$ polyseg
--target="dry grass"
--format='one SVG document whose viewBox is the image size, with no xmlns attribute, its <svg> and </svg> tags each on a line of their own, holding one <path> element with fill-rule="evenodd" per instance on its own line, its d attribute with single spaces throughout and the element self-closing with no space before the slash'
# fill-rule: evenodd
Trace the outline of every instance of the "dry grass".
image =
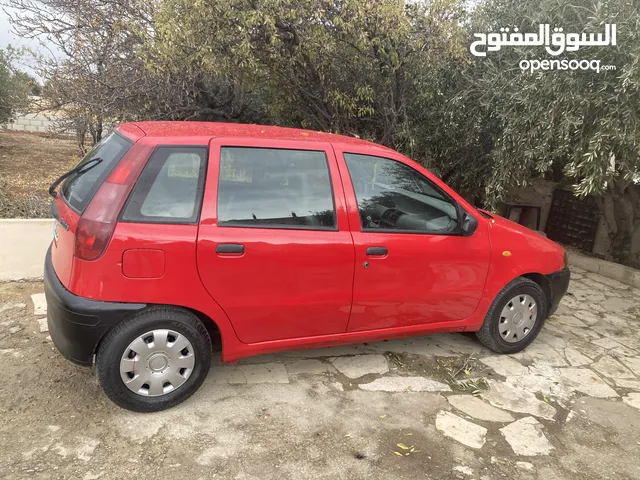
<svg viewBox="0 0 640 480">
<path fill-rule="evenodd" d="M 55 179 L 74 165 L 79 159 L 79 150 L 72 139 L 60 138 L 55 138 L 48 135 L 0 130 L 0 218 L 38 218 L 49 216 L 51 200 L 47 193 L 48 187 Z"/>
</svg>

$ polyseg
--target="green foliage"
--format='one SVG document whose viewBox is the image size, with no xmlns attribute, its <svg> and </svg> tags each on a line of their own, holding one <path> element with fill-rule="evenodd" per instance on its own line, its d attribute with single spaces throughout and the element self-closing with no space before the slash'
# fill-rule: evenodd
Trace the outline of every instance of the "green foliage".
<svg viewBox="0 0 640 480">
<path fill-rule="evenodd" d="M 16 112 L 20 109 L 25 107 L 27 103 L 27 95 L 30 90 L 30 85 L 27 79 L 29 76 L 15 69 L 13 64 L 19 55 L 18 51 L 10 47 L 5 50 L 0 49 L 0 125 L 5 124 L 12 120 Z"/>
<path fill-rule="evenodd" d="M 617 24 L 618 38 L 617 46 L 586 47 L 574 52 L 565 52 L 560 58 L 583 60 L 599 59 L 602 65 L 614 65 L 616 69 L 597 73 L 593 71 L 539 71 L 535 73 L 521 72 L 518 63 L 523 59 L 550 58 L 543 49 L 535 52 L 531 47 L 507 47 L 498 52 L 488 52 L 487 57 L 475 59 L 472 74 L 480 94 L 480 107 L 492 109 L 501 126 L 493 154 L 492 174 L 486 190 L 487 197 L 494 202 L 503 198 L 511 186 L 524 183 L 533 175 L 560 168 L 576 183 L 575 190 L 580 195 L 603 194 L 611 190 L 617 182 L 628 182 L 640 172 L 640 11 L 636 2 L 625 0 L 594 0 L 572 4 L 559 0 L 488 0 L 479 6 L 473 27 L 476 32 L 498 31 L 500 27 L 516 26 L 523 32 L 537 31 L 538 25 L 545 23 L 564 28 L 565 32 L 603 32 L 605 24 Z"/>
</svg>

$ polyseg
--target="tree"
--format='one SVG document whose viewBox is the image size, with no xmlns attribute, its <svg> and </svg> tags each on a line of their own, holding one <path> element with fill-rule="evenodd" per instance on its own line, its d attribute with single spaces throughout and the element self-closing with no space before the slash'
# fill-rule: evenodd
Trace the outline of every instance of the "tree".
<svg viewBox="0 0 640 480">
<path fill-rule="evenodd" d="M 28 76 L 14 67 L 14 63 L 21 53 L 10 47 L 5 50 L 0 49 L 0 125 L 4 125 L 13 119 L 17 111 L 25 108 L 28 103 L 27 96 L 29 92 L 30 86 L 27 80 Z"/>
<path fill-rule="evenodd" d="M 463 12 L 460 2 L 451 0 L 418 1 L 326 0 L 230 0 L 226 2 L 192 2 L 188 0 L 165 0 L 156 16 L 154 46 L 167 59 L 182 59 L 185 65 L 197 65 L 210 75 L 229 75 L 253 91 L 262 91 L 266 97 L 266 110 L 272 122 L 360 136 L 409 151 L 414 141 L 408 113 L 409 105 L 418 85 L 417 77 L 435 66 L 442 57 L 461 54 L 464 50 L 459 19 Z"/>
<path fill-rule="evenodd" d="M 491 159 L 492 172 L 486 188 L 487 198 L 494 203 L 502 199 L 512 186 L 525 183 L 534 175 L 560 168 L 573 184 L 576 195 L 594 195 L 606 225 L 611 243 L 610 258 L 619 262 L 640 267 L 640 252 L 631 250 L 632 236 L 640 234 L 640 62 L 640 33 L 637 27 L 640 22 L 640 10 L 633 2 L 614 0 L 584 1 L 577 5 L 558 0 L 487 0 L 477 6 L 472 29 L 476 32 L 498 32 L 501 27 L 518 27 L 521 32 L 537 32 L 539 24 L 549 23 L 552 27 L 563 27 L 565 33 L 603 33 L 605 24 L 617 24 L 618 41 L 616 46 L 585 47 L 575 52 L 565 52 L 561 58 L 569 60 L 600 60 L 600 66 L 615 65 L 615 70 L 585 71 L 579 70 L 522 72 L 518 64 L 521 60 L 550 58 L 543 49 L 536 51 L 529 47 L 504 47 L 500 52 L 488 52 L 486 57 L 476 58 L 472 69 L 473 89 L 479 93 L 478 108 L 491 109 L 500 125 Z"/>
</svg>

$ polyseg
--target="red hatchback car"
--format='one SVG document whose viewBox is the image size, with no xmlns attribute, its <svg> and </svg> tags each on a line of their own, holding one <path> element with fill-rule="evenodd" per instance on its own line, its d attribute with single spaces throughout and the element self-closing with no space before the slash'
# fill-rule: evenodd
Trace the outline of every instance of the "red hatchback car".
<svg viewBox="0 0 640 480">
<path fill-rule="evenodd" d="M 72 362 L 90 367 L 95 359 L 97 375 L 106 394 L 118 405 L 136 411 L 159 411 L 187 399 L 202 383 L 210 368 L 213 338 L 221 337 L 223 361 L 230 362 L 252 355 L 291 349 L 361 342 L 437 332 L 476 332 L 480 342 L 495 352 L 517 352 L 532 342 L 567 290 L 570 276 L 563 248 L 538 233 L 473 207 L 427 170 L 393 150 L 358 139 L 317 132 L 268 126 L 185 122 L 141 122 L 122 124 L 51 188 L 55 221 L 54 239 L 45 260 L 45 286 L 50 334 L 57 348 Z"/>
</svg>

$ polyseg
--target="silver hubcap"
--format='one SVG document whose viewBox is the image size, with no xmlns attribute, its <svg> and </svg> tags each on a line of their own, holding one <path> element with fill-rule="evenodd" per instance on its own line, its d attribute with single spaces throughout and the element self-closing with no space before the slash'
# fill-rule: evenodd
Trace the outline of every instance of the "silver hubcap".
<svg viewBox="0 0 640 480">
<path fill-rule="evenodd" d="M 195 365 L 195 355 L 192 345 L 186 337 L 174 331 L 162 329 L 158 329 L 145 333 L 133 341 L 125 350 L 120 363 L 120 372 L 122 380 L 128 389 L 139 395 L 148 396 L 158 396 L 166 394 L 178 388 L 190 377 Z"/>
<path fill-rule="evenodd" d="M 530 333 L 537 319 L 537 305 L 534 299 L 528 295 L 518 295 L 510 300 L 503 309 L 500 316 L 499 325 L 499 332 L 501 336 L 506 342 L 513 343 L 520 341 Z"/>
</svg>

